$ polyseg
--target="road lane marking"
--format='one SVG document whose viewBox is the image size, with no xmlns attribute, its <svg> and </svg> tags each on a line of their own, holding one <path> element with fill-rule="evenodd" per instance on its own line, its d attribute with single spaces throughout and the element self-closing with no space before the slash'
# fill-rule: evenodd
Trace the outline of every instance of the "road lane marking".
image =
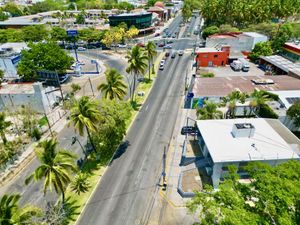
<svg viewBox="0 0 300 225">
<path fill-rule="evenodd" d="M 147 105 L 145 109 L 146 112 L 148 110 L 148 106 L 150 105 Z"/>
</svg>

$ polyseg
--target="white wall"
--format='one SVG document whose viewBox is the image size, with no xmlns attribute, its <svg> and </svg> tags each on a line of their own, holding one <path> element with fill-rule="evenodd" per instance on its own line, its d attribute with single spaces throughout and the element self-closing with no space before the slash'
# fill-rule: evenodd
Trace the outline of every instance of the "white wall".
<svg viewBox="0 0 300 225">
<path fill-rule="evenodd" d="M 17 74 L 16 65 L 14 64 L 13 63 L 11 59 L 9 58 L 0 58 L 0 69 L 4 71 L 4 78 L 9 79 L 15 79 L 20 77 Z"/>
<path fill-rule="evenodd" d="M 33 83 L 34 93 L 27 93 L 5 94 L 0 94 L 0 109 L 3 110 L 7 108 L 8 109 L 12 111 L 17 110 L 22 106 L 29 106 L 35 111 L 39 113 L 49 113 L 51 110 L 52 106 L 55 102 L 56 100 L 56 96 L 53 92 L 46 95 L 45 92 L 49 91 L 54 88 L 51 88 L 43 89 L 41 83 L 35 83 L 34 85 Z"/>
</svg>

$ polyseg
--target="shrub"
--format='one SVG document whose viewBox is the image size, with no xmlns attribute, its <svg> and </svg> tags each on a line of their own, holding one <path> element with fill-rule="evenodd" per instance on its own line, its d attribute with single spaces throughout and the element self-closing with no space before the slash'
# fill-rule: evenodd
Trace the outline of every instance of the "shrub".
<svg viewBox="0 0 300 225">
<path fill-rule="evenodd" d="M 210 73 L 212 72 L 208 73 L 201 74 L 201 77 L 214 77 L 214 73 Z"/>
<path fill-rule="evenodd" d="M 278 116 L 269 105 L 265 104 L 263 104 L 260 108 L 258 113 L 259 117 L 265 118 L 269 118 L 278 119 Z"/>
<path fill-rule="evenodd" d="M 32 132 L 31 135 L 31 137 L 36 139 L 37 141 L 40 140 L 41 136 L 41 134 L 40 130 L 36 127 L 35 127 Z"/>
</svg>

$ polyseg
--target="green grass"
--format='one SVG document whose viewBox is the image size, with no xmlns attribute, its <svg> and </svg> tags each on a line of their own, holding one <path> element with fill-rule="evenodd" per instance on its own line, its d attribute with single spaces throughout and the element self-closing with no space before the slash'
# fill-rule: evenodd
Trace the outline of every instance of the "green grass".
<svg viewBox="0 0 300 225">
<path fill-rule="evenodd" d="M 38 122 L 39 126 L 41 127 L 47 125 L 47 120 L 46 116 L 42 117 Z"/>
<path fill-rule="evenodd" d="M 214 77 L 214 73 L 203 73 L 205 74 L 201 74 L 201 77 L 207 78 L 208 77 Z"/>
</svg>

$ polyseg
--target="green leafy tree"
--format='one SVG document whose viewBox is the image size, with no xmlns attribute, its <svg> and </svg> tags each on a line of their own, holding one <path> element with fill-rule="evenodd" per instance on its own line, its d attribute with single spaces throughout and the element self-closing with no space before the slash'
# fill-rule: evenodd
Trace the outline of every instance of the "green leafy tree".
<svg viewBox="0 0 300 225">
<path fill-rule="evenodd" d="M 223 103 L 227 104 L 227 105 L 229 109 L 228 113 L 230 118 L 235 118 L 236 108 L 236 104 L 239 102 L 243 104 L 244 103 L 245 103 L 247 95 L 246 94 L 239 91 L 233 91 L 224 98 L 223 99 Z"/>
<path fill-rule="evenodd" d="M 40 142 L 35 150 L 36 155 L 40 163 L 40 167 L 36 168 L 32 175 L 25 179 L 25 185 L 29 184 L 32 180 L 37 181 L 44 179 L 43 192 L 45 196 L 47 192 L 48 187 L 51 192 L 54 187 L 55 192 L 62 195 L 62 201 L 64 204 L 65 198 L 65 192 L 67 185 L 71 182 L 72 178 L 72 172 L 78 171 L 75 163 L 76 155 L 75 155 L 69 151 L 57 149 L 57 140 L 51 139 Z"/>
<path fill-rule="evenodd" d="M 71 95 L 73 95 L 77 92 L 81 90 L 81 86 L 78 84 L 72 83 L 71 86 Z"/>
<path fill-rule="evenodd" d="M 249 57 L 252 61 L 256 62 L 255 61 L 259 60 L 260 56 L 268 56 L 273 54 L 273 49 L 272 51 L 271 43 L 269 42 L 259 42 L 257 43 L 256 43 L 254 48 L 250 54 L 249 53 Z"/>
<path fill-rule="evenodd" d="M 198 119 L 202 120 L 215 119 L 222 119 L 223 115 L 223 113 L 222 112 L 218 110 L 218 105 L 212 102 L 206 101 L 203 107 L 198 109 L 197 110 L 197 115 Z"/>
<path fill-rule="evenodd" d="M 10 17 L 7 15 L 8 14 L 2 11 L 0 11 L 0 21 L 4 21 L 8 19 Z"/>
<path fill-rule="evenodd" d="M 1 88 L 1 84 L 4 77 L 4 71 L 0 69 L 0 86 Z"/>
<path fill-rule="evenodd" d="M 66 41 L 67 37 L 66 30 L 60 27 L 53 27 L 51 30 L 50 34 L 51 40 L 56 41 Z"/>
<path fill-rule="evenodd" d="M 127 125 L 128 121 L 131 116 L 132 108 L 130 103 L 122 101 L 103 99 L 100 103 L 99 110 L 100 108 L 100 113 L 103 119 L 99 124 L 97 130 L 98 132 L 93 132 L 93 139 L 97 146 L 97 150 L 99 155 L 104 161 L 108 161 L 111 159 L 112 155 L 115 151 L 122 141 L 126 133 Z"/>
<path fill-rule="evenodd" d="M 88 191 L 91 187 L 90 183 L 89 183 L 87 175 L 84 173 L 81 173 L 77 174 L 71 184 L 71 188 L 75 193 L 79 195 Z"/>
<path fill-rule="evenodd" d="M 42 210 L 36 207 L 29 205 L 22 207 L 19 206 L 19 201 L 21 197 L 21 195 L 17 194 L 12 194 L 8 195 L 6 194 L 1 197 L 0 202 L 0 225 L 25 225 L 34 224 L 34 220 L 42 216 Z"/>
<path fill-rule="evenodd" d="M 10 13 L 11 16 L 14 17 L 22 16 L 23 14 L 23 13 L 20 7 L 16 4 L 12 2 L 8 2 L 10 3 L 6 3 L 3 7 L 3 9 L 2 7 L 3 11 Z"/>
<path fill-rule="evenodd" d="M 70 123 L 72 123 L 73 124 L 75 129 L 79 132 L 79 135 L 83 136 L 85 132 L 83 131 L 86 130 L 89 140 L 95 152 L 96 148 L 94 143 L 91 137 L 91 132 L 96 132 L 97 130 L 97 123 L 98 125 L 101 119 L 101 115 L 99 111 L 97 102 L 93 100 L 86 96 L 82 96 L 78 101 L 77 100 L 71 110 L 70 119 Z"/>
<path fill-rule="evenodd" d="M 287 113 L 288 117 L 292 119 L 293 120 L 293 124 L 298 128 L 300 127 L 300 102 L 299 101 L 295 102 L 292 106 L 291 105 L 287 111 Z"/>
<path fill-rule="evenodd" d="M 125 97 L 126 93 L 127 85 L 123 82 L 123 78 L 121 74 L 115 69 L 110 69 L 105 72 L 106 79 L 106 83 L 103 83 L 98 86 L 98 90 L 100 90 L 104 97 L 105 98 L 109 98 L 110 100 L 114 99 L 118 99 L 121 100 Z"/>
<path fill-rule="evenodd" d="M 24 80 L 31 81 L 36 78 L 37 71 L 43 70 L 52 71 L 57 71 L 58 74 L 64 74 L 68 68 L 72 65 L 73 58 L 69 55 L 55 43 L 50 42 L 48 43 L 39 43 L 35 44 L 31 43 L 28 45 L 30 49 L 21 51 L 21 59 L 17 67 L 18 74 L 22 76 Z"/>
<path fill-rule="evenodd" d="M 219 32 L 222 33 L 235 32 L 239 32 L 239 29 L 228 24 L 222 24 L 219 28 Z"/>
<path fill-rule="evenodd" d="M 12 125 L 12 123 L 11 122 L 6 120 L 6 114 L 4 112 L 0 112 L 0 135 L 3 142 L 5 144 L 7 143 L 7 139 L 5 134 L 8 127 Z"/>
<path fill-rule="evenodd" d="M 85 21 L 86 15 L 84 11 L 83 11 L 77 15 L 76 18 L 76 24 L 85 24 Z"/>
<path fill-rule="evenodd" d="M 147 55 L 148 61 L 148 66 L 149 80 L 151 80 L 151 66 L 153 66 L 153 60 L 156 55 L 157 55 L 156 46 L 154 43 L 155 42 L 150 41 L 146 44 L 145 49 Z"/>
<path fill-rule="evenodd" d="M 190 211 L 199 213 L 200 225 L 217 224 L 226 224 L 239 225 L 248 224 L 252 225 L 263 224 L 298 224 L 299 220 L 299 215 L 297 215 L 299 208 L 299 202 L 300 184 L 299 179 L 300 165 L 299 161 L 292 160 L 273 167 L 267 164 L 259 163 L 251 163 L 244 168 L 248 173 L 251 178 L 251 184 L 243 184 L 238 182 L 239 177 L 237 173 L 237 168 L 229 170 L 229 174 L 225 177 L 225 181 L 219 185 L 219 191 L 214 191 L 211 186 L 206 186 L 203 192 L 196 192 L 196 196 L 187 205 Z"/>
<path fill-rule="evenodd" d="M 22 29 L 22 39 L 26 42 L 37 42 L 42 41 L 48 39 L 49 33 L 45 26 L 43 25 L 35 25 L 31 26 L 27 26 L 23 28 Z"/>
<path fill-rule="evenodd" d="M 282 24 L 284 25 L 279 25 L 278 31 L 277 31 L 272 40 L 271 45 L 274 52 L 280 51 L 282 48 L 285 42 L 287 42 L 293 35 L 293 29 L 291 25 L 292 24 Z"/>
<path fill-rule="evenodd" d="M 220 32 L 219 28 L 216 26 L 211 26 L 206 28 L 205 28 L 202 33 L 202 37 L 205 39 L 209 36 Z"/>
<path fill-rule="evenodd" d="M 127 56 L 126 57 L 128 60 L 128 67 L 126 68 L 126 72 L 132 74 L 133 74 L 133 82 L 132 87 L 130 87 L 132 91 L 131 92 L 131 102 L 135 101 L 134 100 L 134 94 L 136 86 L 136 82 L 138 75 L 141 75 L 145 73 L 147 66 L 147 62 L 148 58 L 146 54 L 140 47 L 136 45 L 136 46 L 133 47 L 132 50 L 127 52 Z"/>
</svg>

